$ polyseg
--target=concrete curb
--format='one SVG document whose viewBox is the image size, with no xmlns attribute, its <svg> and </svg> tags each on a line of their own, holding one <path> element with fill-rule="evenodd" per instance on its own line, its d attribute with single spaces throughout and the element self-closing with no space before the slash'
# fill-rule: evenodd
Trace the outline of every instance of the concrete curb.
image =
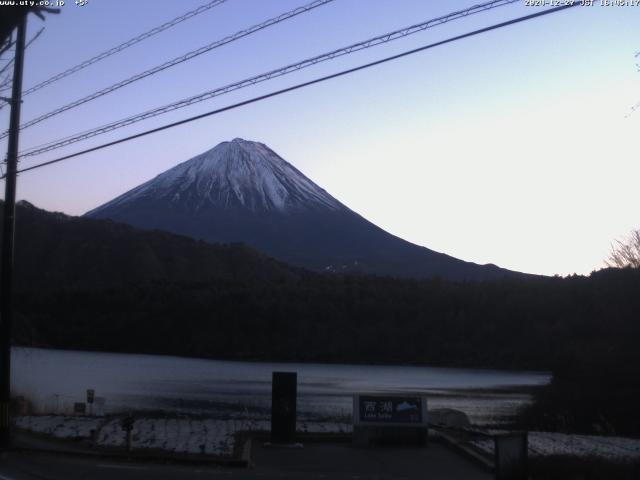
<svg viewBox="0 0 640 480">
<path fill-rule="evenodd" d="M 211 457 L 205 458 L 190 457 L 173 454 L 157 455 L 138 452 L 125 453 L 105 451 L 92 451 L 82 452 L 73 450 L 53 449 L 49 449 L 22 447 L 13 447 L 11 451 L 21 453 L 53 455 L 120 460 L 144 463 L 144 462 L 165 464 L 170 463 L 181 464 L 204 465 L 213 465 L 244 468 L 249 466 L 249 462 L 243 459 Z"/>
<path fill-rule="evenodd" d="M 456 439 L 454 437 L 439 430 L 436 430 L 437 436 L 442 442 L 452 449 L 462 454 L 466 457 L 482 466 L 490 472 L 495 472 L 495 467 L 494 462 L 473 449 L 465 445 Z"/>
</svg>

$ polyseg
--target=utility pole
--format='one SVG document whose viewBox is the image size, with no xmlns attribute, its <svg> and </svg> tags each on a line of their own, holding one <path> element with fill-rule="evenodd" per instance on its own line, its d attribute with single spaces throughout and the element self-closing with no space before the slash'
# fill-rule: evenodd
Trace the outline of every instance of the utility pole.
<svg viewBox="0 0 640 480">
<path fill-rule="evenodd" d="M 9 130 L 5 186 L 5 195 L 2 238 L 0 285 L 0 449 L 5 450 L 10 447 L 11 440 L 10 435 L 11 358 L 12 314 L 14 243 L 16 186 L 20 118 L 26 27 L 26 13 L 18 24 L 15 51 L 14 70 L 11 101 L 10 124 Z"/>
</svg>

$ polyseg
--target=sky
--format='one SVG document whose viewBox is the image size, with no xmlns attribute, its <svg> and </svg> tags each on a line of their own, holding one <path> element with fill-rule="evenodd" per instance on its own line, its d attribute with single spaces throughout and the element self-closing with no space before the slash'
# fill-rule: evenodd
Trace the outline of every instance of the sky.
<svg viewBox="0 0 640 480">
<path fill-rule="evenodd" d="M 592 7 L 581 6 L 438 47 L 376 67 L 20 175 L 17 196 L 45 209 L 80 215 L 168 169 L 235 136 L 264 143 L 347 206 L 384 229 L 411 242 L 475 263 L 493 263 L 513 270 L 550 275 L 586 274 L 603 267 L 613 241 L 640 227 L 638 200 L 640 110 L 631 111 L 640 100 L 640 6 L 602 6 L 599 0 Z M 20 132 L 21 150 L 388 32 L 477 4 L 479 0 L 338 0 L 227 45 Z M 223 4 L 24 98 L 22 113 L 23 122 L 201 46 L 312 1 L 297 0 L 229 0 Z M 67 0 L 59 15 L 29 21 L 27 39 L 44 26 L 44 32 L 26 51 L 24 89 L 200 5 L 206 0 L 88 0 L 83 7 Z M 479 28 L 542 10 L 523 1 L 436 27 L 389 44 L 362 51 L 21 162 L 21 168 L 56 157 Z M 8 128 L 8 108 L 0 111 L 1 130 Z"/>
</svg>

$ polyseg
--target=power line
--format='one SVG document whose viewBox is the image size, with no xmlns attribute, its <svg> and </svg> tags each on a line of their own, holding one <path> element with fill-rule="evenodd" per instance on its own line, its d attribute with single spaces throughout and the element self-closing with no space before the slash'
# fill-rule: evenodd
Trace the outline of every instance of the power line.
<svg viewBox="0 0 640 480">
<path fill-rule="evenodd" d="M 10 37 L 4 45 L 0 45 L 0 55 L 4 54 L 7 50 L 8 51 L 15 43 Z"/>
<path fill-rule="evenodd" d="M 7 39 L 4 45 L 0 45 L 0 56 L 11 49 L 15 44 L 15 40 L 13 40 L 11 34 Z M 6 90 L 4 87 L 11 84 L 11 75 L 7 74 L 0 82 L 0 92 Z M 4 74 L 5 71 L 13 64 L 15 56 L 12 56 L 0 71 L 0 75 Z M 0 105 L 0 109 L 4 108 L 4 104 Z M 3 101 L 7 99 L 2 98 Z"/>
<path fill-rule="evenodd" d="M 27 42 L 25 46 L 25 50 L 33 43 L 35 42 L 43 32 L 45 29 L 45 27 L 41 27 L 39 31 Z"/>
<path fill-rule="evenodd" d="M 148 31 L 128 40 L 123 43 L 101 53 L 66 70 L 55 75 L 28 89 L 23 92 L 23 97 L 54 83 L 108 57 L 120 52 L 155 35 L 213 8 L 227 1 L 228 0 L 213 0 L 199 7 Z"/>
<path fill-rule="evenodd" d="M 26 43 L 25 48 L 25 50 L 42 34 L 45 28 L 43 27 Z M 0 75 L 13 64 L 15 57 L 14 55 L 0 70 Z M 2 53 L 1 51 L 0 54 Z"/>
<path fill-rule="evenodd" d="M 411 55 L 439 46 L 508 26 L 551 14 L 580 5 L 576 3 L 568 4 L 517 18 L 453 37 L 365 64 L 305 82 L 260 96 L 198 115 L 139 133 L 81 151 L 18 170 L 18 174 L 64 161 L 78 156 L 96 151 L 158 132 L 234 109 L 299 89 L 366 69 Z"/>
<path fill-rule="evenodd" d="M 268 80 L 361 50 L 366 49 L 420 32 L 432 27 L 491 9 L 518 2 L 520 0 L 495 0 L 474 6 L 391 32 L 335 50 L 246 79 L 221 87 L 157 108 L 70 136 L 52 141 L 40 146 L 31 148 L 21 154 L 21 158 L 32 156 L 56 149 L 142 121 L 168 112 L 182 108 Z"/>
<path fill-rule="evenodd" d="M 335 0 L 313 0 L 315 1 L 301 7 L 298 7 L 261 23 L 240 31 L 178 57 L 98 91 L 56 109 L 29 121 L 20 126 L 21 130 L 27 128 L 59 114 L 96 99 L 113 92 L 130 84 L 163 71 L 169 68 L 187 61 L 215 49 L 261 30 L 272 26 L 306 12 L 334 1 Z M 6 137 L 7 131 L 0 135 L 0 139 Z"/>
</svg>

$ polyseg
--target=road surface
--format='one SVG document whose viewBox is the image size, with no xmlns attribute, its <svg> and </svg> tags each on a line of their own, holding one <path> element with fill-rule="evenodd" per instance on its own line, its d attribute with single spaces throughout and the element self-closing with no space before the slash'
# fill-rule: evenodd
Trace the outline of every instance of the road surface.
<svg viewBox="0 0 640 480">
<path fill-rule="evenodd" d="M 261 442 L 254 442 L 252 458 L 255 465 L 251 468 L 214 466 L 199 464 L 157 463 L 134 461 L 97 456 L 93 457 L 31 452 L 7 452 L 0 459 L 0 480 L 100 480 L 107 479 L 128 480 L 149 479 L 160 480 L 197 479 L 230 479 L 234 480 L 255 479 L 313 479 L 366 480 L 370 479 L 383 480 L 395 478 L 430 480 L 491 480 L 493 476 L 466 459 L 452 452 L 442 445 L 432 443 L 426 448 L 395 448 L 359 449 L 347 444 L 309 444 L 300 449 L 273 449 L 263 448 Z"/>
</svg>

